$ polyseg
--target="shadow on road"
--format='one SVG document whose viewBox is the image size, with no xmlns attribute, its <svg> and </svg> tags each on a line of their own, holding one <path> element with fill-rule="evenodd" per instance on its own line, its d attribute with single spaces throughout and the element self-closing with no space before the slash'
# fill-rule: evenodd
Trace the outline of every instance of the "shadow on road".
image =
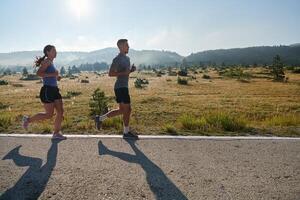
<svg viewBox="0 0 300 200">
<path fill-rule="evenodd" d="M 38 199 L 41 194 L 44 190 L 48 182 L 52 172 L 56 164 L 56 160 L 58 151 L 58 146 L 59 140 L 52 140 L 51 146 L 47 154 L 47 161 L 42 167 L 42 159 L 21 155 L 19 152 L 21 145 L 15 148 L 8 153 L 2 160 L 6 160 L 11 159 L 17 166 L 22 167 L 30 167 L 26 171 L 13 187 L 5 191 L 0 197 L 1 200 L 14 199 L 22 200 L 23 199 Z"/>
<path fill-rule="evenodd" d="M 118 158 L 122 160 L 127 162 L 139 164 L 143 169 L 146 173 L 147 182 L 151 189 L 157 200 L 176 200 L 174 199 L 183 200 L 188 199 L 176 186 L 165 174 L 158 166 L 154 163 L 141 151 L 137 148 L 135 144 L 135 140 L 126 140 L 129 144 L 135 153 L 135 155 L 131 154 L 120 152 L 115 151 L 108 149 L 100 140 L 98 144 L 99 155 L 110 155 Z"/>
</svg>

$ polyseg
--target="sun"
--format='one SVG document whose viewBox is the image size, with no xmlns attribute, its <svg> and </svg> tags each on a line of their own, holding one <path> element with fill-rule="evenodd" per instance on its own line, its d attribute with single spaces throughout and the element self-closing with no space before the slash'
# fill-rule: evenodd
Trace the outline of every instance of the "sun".
<svg viewBox="0 0 300 200">
<path fill-rule="evenodd" d="M 92 10 L 92 1 L 90 0 L 67 0 L 67 6 L 72 15 L 78 19 L 80 19 L 84 17 L 88 17 L 91 14 Z"/>
</svg>

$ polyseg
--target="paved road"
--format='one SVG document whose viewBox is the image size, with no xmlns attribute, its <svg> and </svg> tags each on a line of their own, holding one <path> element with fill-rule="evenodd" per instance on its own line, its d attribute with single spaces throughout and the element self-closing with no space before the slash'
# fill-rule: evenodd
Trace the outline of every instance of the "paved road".
<svg viewBox="0 0 300 200">
<path fill-rule="evenodd" d="M 276 199 L 293 200 L 300 199 L 300 140 L 193 140 L 171 139 L 144 139 L 136 142 L 128 141 L 118 138 L 70 138 L 66 141 L 54 142 L 47 138 L 0 137 L 0 199 L 42 199 L 157 199 L 161 200 L 170 199 L 267 199 Z"/>
</svg>

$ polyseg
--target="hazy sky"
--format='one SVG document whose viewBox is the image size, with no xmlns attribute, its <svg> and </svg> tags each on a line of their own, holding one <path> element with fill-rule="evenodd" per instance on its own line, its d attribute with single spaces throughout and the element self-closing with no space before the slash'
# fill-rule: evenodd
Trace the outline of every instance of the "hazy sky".
<svg viewBox="0 0 300 200">
<path fill-rule="evenodd" d="M 69 0 L 0 0 L 0 52 L 6 52 L 28 50 L 41 50 L 47 44 L 54 44 L 58 51 L 66 50 L 79 51 L 90 51 L 107 47 L 114 47 L 118 38 L 128 38 L 131 48 L 138 49 L 154 49 L 175 51 L 183 55 L 187 55 L 193 52 L 212 49 L 267 45 L 291 44 L 300 42 L 300 0 L 184 0 L 180 1 L 175 0 Z"/>
</svg>

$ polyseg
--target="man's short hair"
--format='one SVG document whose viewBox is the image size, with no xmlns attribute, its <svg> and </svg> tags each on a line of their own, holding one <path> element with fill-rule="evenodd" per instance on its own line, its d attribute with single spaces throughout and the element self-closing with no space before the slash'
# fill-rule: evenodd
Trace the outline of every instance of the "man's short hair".
<svg viewBox="0 0 300 200">
<path fill-rule="evenodd" d="M 117 43 L 117 46 L 120 47 L 120 45 L 124 44 L 125 43 L 129 41 L 126 39 L 119 39 Z"/>
</svg>

